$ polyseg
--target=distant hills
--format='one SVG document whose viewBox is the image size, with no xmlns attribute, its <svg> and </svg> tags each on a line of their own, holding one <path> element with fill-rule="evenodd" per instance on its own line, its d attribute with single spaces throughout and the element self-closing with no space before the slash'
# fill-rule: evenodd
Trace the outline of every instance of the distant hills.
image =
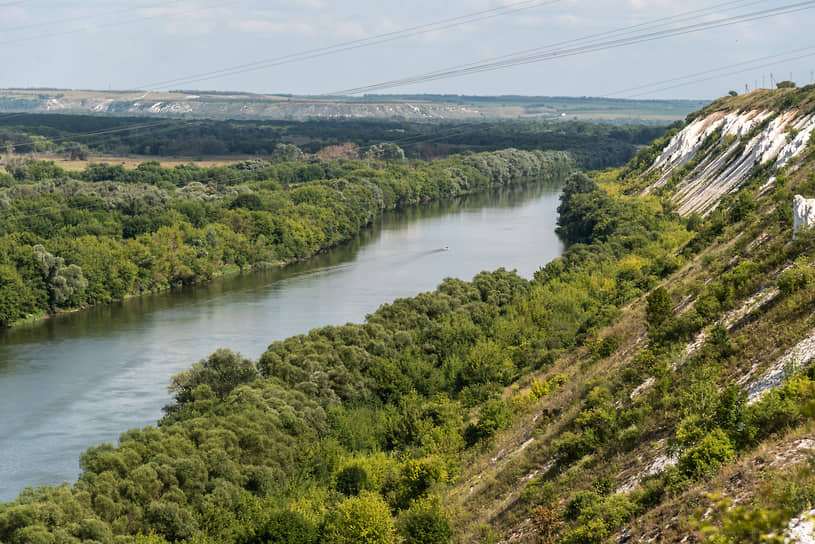
<svg viewBox="0 0 815 544">
<path fill-rule="evenodd" d="M 0 113 L 44 113 L 126 115 L 227 119 L 260 119 L 293 120 L 343 118 L 364 118 L 422 120 L 517 119 L 540 120 L 563 119 L 620 123 L 636 121 L 662 124 L 682 118 L 706 105 L 706 101 L 684 100 L 637 100 L 583 97 L 475 96 L 453 95 L 367 95 L 363 97 L 341 97 L 274 95 L 204 91 L 175 91 L 169 92 L 38 89 L 0 89 Z"/>
</svg>

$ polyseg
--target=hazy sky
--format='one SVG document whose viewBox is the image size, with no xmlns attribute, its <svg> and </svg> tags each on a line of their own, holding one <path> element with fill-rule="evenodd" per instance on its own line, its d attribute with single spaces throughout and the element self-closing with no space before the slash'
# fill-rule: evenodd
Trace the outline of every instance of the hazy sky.
<svg viewBox="0 0 815 544">
<path fill-rule="evenodd" d="M 221 0 L 150 0 L 96 1 L 0 0 L 0 87 L 43 87 L 113 89 L 210 89 L 302 94 L 329 93 L 436 71 L 564 42 L 561 48 L 580 46 L 576 39 L 642 25 L 620 34 L 603 36 L 603 40 L 686 27 L 723 18 L 796 4 L 814 8 L 815 3 L 798 0 L 702 0 L 481 0 L 282 0 L 237 2 Z M 464 76 L 388 88 L 379 93 L 417 93 L 575 95 L 659 98 L 711 98 L 758 83 L 770 86 L 770 72 L 776 81 L 792 77 L 798 84 L 810 84 L 815 66 L 815 8 L 807 10 L 664 39 Z M 250 71 L 240 66 L 394 32 L 418 26 L 413 35 L 341 52 Z M 237 74 L 202 80 L 203 73 L 233 69 Z M 716 78 L 664 90 L 660 88 L 688 82 L 692 79 Z M 677 79 L 655 88 L 626 89 Z M 429 33 L 426 24 L 449 20 Z M 737 65 L 723 72 L 747 70 L 736 74 L 722 74 L 722 66 Z M 650 26 L 659 18 L 661 27 Z"/>
</svg>

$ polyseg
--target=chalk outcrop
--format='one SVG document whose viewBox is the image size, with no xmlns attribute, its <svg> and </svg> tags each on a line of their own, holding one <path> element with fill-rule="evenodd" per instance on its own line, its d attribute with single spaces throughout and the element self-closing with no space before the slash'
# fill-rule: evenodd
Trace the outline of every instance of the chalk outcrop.
<svg viewBox="0 0 815 544">
<path fill-rule="evenodd" d="M 645 190 L 646 194 L 668 183 L 676 171 L 692 163 L 695 167 L 678 182 L 672 198 L 678 206 L 678 212 L 685 216 L 695 212 L 705 215 L 716 208 L 722 197 L 738 190 L 754 171 L 756 166 L 772 163 L 772 167 L 766 175 L 765 188 L 774 182 L 773 172 L 801 154 L 809 143 L 811 133 L 815 126 L 815 114 L 803 114 L 793 109 L 780 114 L 764 110 L 753 110 L 744 112 L 716 112 L 697 118 L 676 135 L 672 139 L 650 168 L 647 173 L 659 172 L 659 177 Z M 718 133 L 718 140 L 712 143 L 709 139 Z"/>
<path fill-rule="evenodd" d="M 800 195 L 795 195 L 793 203 L 793 211 L 794 215 L 793 230 L 794 233 L 798 232 L 801 228 L 809 228 L 815 225 L 815 199 L 807 199 Z"/>
</svg>

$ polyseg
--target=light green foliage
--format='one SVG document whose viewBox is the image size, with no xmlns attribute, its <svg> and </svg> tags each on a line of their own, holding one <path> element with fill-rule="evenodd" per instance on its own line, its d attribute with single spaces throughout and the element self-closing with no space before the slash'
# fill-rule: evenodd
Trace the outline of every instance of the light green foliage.
<svg viewBox="0 0 815 544">
<path fill-rule="evenodd" d="M 681 473 L 690 478 L 697 479 L 707 476 L 718 470 L 723 464 L 734 456 L 735 448 L 732 442 L 722 430 L 717 428 L 703 437 L 698 444 L 685 452 L 679 459 L 678 466 Z"/>
<path fill-rule="evenodd" d="M 349 498 L 340 504 L 324 530 L 324 540 L 340 544 L 393 544 L 396 540 L 396 531 L 387 505 L 379 496 L 372 494 L 364 493 L 357 497 Z"/>
<path fill-rule="evenodd" d="M 43 246 L 38 244 L 33 247 L 33 257 L 40 270 L 44 282 L 49 294 L 49 302 L 52 308 L 68 302 L 74 294 L 86 289 L 88 283 L 83 275 L 80 267 L 74 264 L 65 266 L 64 261 L 61 257 L 56 257 L 47 251 Z"/>
<path fill-rule="evenodd" d="M 778 286 L 782 294 L 787 296 L 799 291 L 809 288 L 815 281 L 815 271 L 806 260 L 798 260 L 792 268 L 786 270 L 779 275 L 778 282 Z"/>
<path fill-rule="evenodd" d="M 290 162 L 299 160 L 303 158 L 302 150 L 295 145 L 280 143 L 275 148 L 271 156 L 271 160 L 274 162 Z"/>
</svg>

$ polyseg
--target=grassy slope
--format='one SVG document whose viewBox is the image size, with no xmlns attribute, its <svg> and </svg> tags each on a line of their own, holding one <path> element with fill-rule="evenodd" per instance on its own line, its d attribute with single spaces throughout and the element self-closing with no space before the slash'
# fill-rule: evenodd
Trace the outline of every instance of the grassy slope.
<svg viewBox="0 0 815 544">
<path fill-rule="evenodd" d="M 784 504 L 806 506 L 813 494 L 813 477 L 808 468 L 807 439 L 815 427 L 811 419 L 800 420 L 741 450 L 720 469 L 700 479 L 672 487 L 660 483 L 653 463 L 666 453 L 666 446 L 676 434 L 677 416 L 668 412 L 664 397 L 680 397 L 682 392 L 654 391 L 661 385 L 641 388 L 641 396 L 631 394 L 643 382 L 620 379 L 650 344 L 644 297 L 626 307 L 618 320 L 598 334 L 598 340 L 610 336 L 620 339 L 620 347 L 608 357 L 598 357 L 589 345 L 572 351 L 534 378 L 544 379 L 560 372 L 570 377 L 559 393 L 543 398 L 529 416 L 499 436 L 489 450 L 472 459 L 459 484 L 447 497 L 460 524 L 457 541 L 548 541 L 547 532 L 552 529 L 551 542 L 564 537 L 576 524 L 563 521 L 564 511 L 576 492 L 605 486 L 610 496 L 646 472 L 656 472 L 646 489 L 662 486 L 653 505 L 628 516 L 605 538 L 596 533 L 596 542 L 622 540 L 699 541 L 705 538 L 696 517 L 697 509 L 707 510 L 717 502 L 707 494 L 718 493 L 768 518 Z M 781 273 L 796 262 L 808 269 L 814 256 L 810 237 L 791 245 L 791 196 L 797 193 L 811 194 L 815 189 L 815 152 L 811 149 L 791 174 L 780 176 L 781 184 L 765 194 L 754 198 L 757 206 L 745 219 L 724 226 L 723 231 L 664 282 L 678 316 L 692 308 L 708 292 L 705 288 L 733 271 L 741 262 L 755 264 L 754 276 L 703 323 L 706 331 L 724 319 L 733 353 L 706 371 L 706 377 L 720 392 L 752 371 L 756 377 L 815 328 L 815 291 L 807 289 L 771 298 Z M 634 432 L 619 432 L 611 442 L 573 462 L 560 462 L 555 446 L 586 403 L 590 390 L 599 383 L 610 388 L 619 412 L 639 407 L 645 411 Z M 779 108 L 794 96 L 794 104 L 810 111 L 815 105 L 815 87 L 755 94 L 719 100 L 704 111 L 724 109 Z M 671 344 L 664 355 L 668 388 L 696 388 L 698 372 L 687 367 L 701 368 L 705 363 L 686 355 L 686 340 Z M 754 308 L 749 297 L 761 292 L 770 293 L 767 303 Z M 710 509 L 703 521 L 719 528 L 716 508 Z M 724 516 L 731 529 L 741 512 L 737 509 Z M 787 520 L 792 510 L 780 517 Z M 642 485 L 632 493 L 642 493 Z"/>
</svg>

